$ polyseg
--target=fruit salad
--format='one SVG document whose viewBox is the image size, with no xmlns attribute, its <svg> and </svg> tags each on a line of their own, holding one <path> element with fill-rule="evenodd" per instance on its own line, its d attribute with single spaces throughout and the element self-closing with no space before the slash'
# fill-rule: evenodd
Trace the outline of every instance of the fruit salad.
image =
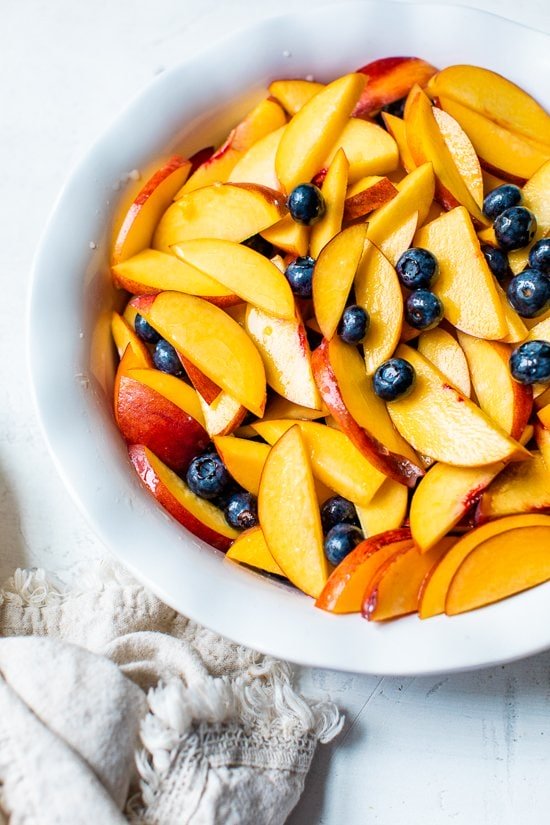
<svg viewBox="0 0 550 825">
<path fill-rule="evenodd" d="M 283 578 L 315 600 L 316 607 L 334 613 L 358 613 L 375 622 L 415 613 L 424 618 L 462 613 L 495 602 L 550 579 L 550 117 L 530 95 L 499 74 L 475 66 L 455 65 L 440 69 L 417 57 L 382 58 L 326 84 L 300 79 L 274 79 L 264 97 L 233 129 L 221 146 L 163 162 L 119 217 L 114 233 L 110 268 L 116 286 L 125 293 L 125 310 L 112 316 L 112 334 L 119 358 L 114 388 L 114 415 L 133 467 L 150 494 L 188 531 L 226 554 L 227 560 Z"/>
</svg>

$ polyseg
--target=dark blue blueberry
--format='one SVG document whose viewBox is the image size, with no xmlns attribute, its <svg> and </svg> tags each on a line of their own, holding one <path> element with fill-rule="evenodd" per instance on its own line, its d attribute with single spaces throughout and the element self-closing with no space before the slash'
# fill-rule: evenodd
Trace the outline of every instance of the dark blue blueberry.
<svg viewBox="0 0 550 825">
<path fill-rule="evenodd" d="M 416 375 L 413 366 L 406 360 L 399 358 L 391 358 L 378 367 L 373 377 L 373 385 L 376 395 L 386 401 L 393 401 L 403 397 L 409 394 L 413 387 Z"/>
<path fill-rule="evenodd" d="M 316 185 L 309 183 L 304 183 L 295 187 L 290 194 L 287 201 L 287 205 L 292 218 L 296 222 L 303 225 L 310 226 L 316 223 L 324 216 L 326 209 L 325 202 L 321 191 Z"/>
<path fill-rule="evenodd" d="M 537 226 L 537 222 L 533 213 L 524 207 L 520 206 L 516 206 L 505 210 L 495 220 L 493 225 L 495 236 L 500 247 L 505 250 L 509 251 L 527 246 L 533 238 L 536 232 Z"/>
<path fill-rule="evenodd" d="M 534 318 L 544 313 L 550 306 L 550 278 L 538 269 L 532 269 L 528 268 L 511 279 L 507 291 L 508 302 L 521 317 Z"/>
<path fill-rule="evenodd" d="M 396 269 L 401 284 L 406 288 L 410 290 L 415 290 L 421 288 L 427 289 L 431 287 L 437 275 L 438 269 L 437 261 L 434 255 L 427 250 L 420 248 L 410 248 L 403 253 L 397 262 Z"/>
<path fill-rule="evenodd" d="M 345 523 L 357 525 L 357 514 L 353 503 L 341 496 L 335 495 L 324 502 L 321 508 L 321 519 L 324 532 L 327 533 L 334 526 L 341 523 Z"/>
<path fill-rule="evenodd" d="M 240 491 L 233 494 L 226 504 L 225 511 L 225 517 L 228 523 L 235 528 L 243 530 L 256 526 L 258 522 L 257 511 L 257 503 L 256 499 L 251 493 L 244 491 Z"/>
<path fill-rule="evenodd" d="M 302 298 L 311 298 L 312 294 L 312 281 L 315 262 L 309 255 L 302 257 L 298 257 L 286 267 L 285 275 L 289 283 L 294 294 Z"/>
<path fill-rule="evenodd" d="M 157 332 L 145 319 L 141 314 L 136 314 L 134 322 L 134 328 L 138 336 L 144 341 L 151 344 L 155 344 L 160 340 L 161 336 Z"/>
<path fill-rule="evenodd" d="M 272 258 L 274 254 L 274 248 L 272 244 L 264 239 L 260 234 L 255 234 L 241 243 L 246 246 L 257 252 L 267 258 Z"/>
<path fill-rule="evenodd" d="M 186 478 L 187 483 L 191 491 L 202 498 L 210 500 L 219 497 L 231 482 L 231 478 L 220 457 L 216 453 L 208 452 L 193 459 L 190 464 L 187 471 Z"/>
<path fill-rule="evenodd" d="M 424 330 L 428 330 L 433 328 L 438 325 L 443 316 L 443 306 L 439 298 L 432 292 L 426 289 L 418 289 L 410 294 L 405 303 L 405 316 L 407 323 L 415 329 Z"/>
<path fill-rule="evenodd" d="M 172 345 L 166 340 L 161 338 L 156 345 L 153 355 L 153 361 L 158 370 L 177 376 L 185 374 L 176 351 Z"/>
<path fill-rule="evenodd" d="M 510 365 L 512 376 L 519 382 L 523 384 L 546 383 L 550 383 L 550 344 L 544 341 L 534 340 L 522 344 L 513 351 L 510 360 Z"/>
<path fill-rule="evenodd" d="M 338 326 L 338 333 L 341 339 L 347 343 L 352 344 L 357 344 L 362 342 L 366 336 L 369 327 L 370 319 L 368 314 L 364 308 L 358 305 L 351 305 L 345 308 Z"/>
<path fill-rule="evenodd" d="M 483 203 L 483 212 L 489 219 L 493 220 L 504 211 L 521 203 L 522 197 L 521 189 L 513 184 L 504 184 L 490 191 L 486 196 Z"/>
<path fill-rule="evenodd" d="M 504 280 L 510 273 L 508 257 L 506 253 L 501 249 L 493 247 L 489 245 L 482 245 L 481 250 L 490 269 L 494 276 L 500 281 Z"/>
<path fill-rule="evenodd" d="M 324 551 L 329 563 L 336 566 L 363 540 L 363 535 L 361 531 L 357 526 L 346 523 L 340 523 L 331 528 L 326 537 L 324 543 Z"/>
<path fill-rule="evenodd" d="M 543 238 L 535 243 L 531 249 L 529 255 L 529 262 L 530 266 L 540 270 L 546 274 L 550 275 L 550 238 Z"/>
</svg>

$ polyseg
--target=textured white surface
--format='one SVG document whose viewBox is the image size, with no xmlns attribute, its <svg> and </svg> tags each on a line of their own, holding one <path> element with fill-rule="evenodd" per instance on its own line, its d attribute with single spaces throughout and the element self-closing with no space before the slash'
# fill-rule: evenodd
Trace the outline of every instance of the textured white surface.
<svg viewBox="0 0 550 825">
<path fill-rule="evenodd" d="M 239 25 L 239 20 L 292 8 L 292 1 L 224 3 L 220 0 L 158 0 L 153 4 L 125 0 L 76 3 L 65 0 L 5 0 L 0 11 L 0 158 L 2 173 L 0 275 L 2 282 L 0 416 L 0 576 L 5 577 L 17 564 L 63 569 L 83 559 L 102 556 L 103 550 L 73 506 L 47 455 L 30 403 L 23 342 L 26 293 L 31 258 L 49 208 L 70 165 L 132 95 L 155 74 L 214 35 Z M 306 689 L 321 696 L 330 691 L 348 714 L 347 728 L 336 744 L 320 753 L 292 825 L 316 823 L 327 825 L 391 825 L 450 822 L 479 825 L 506 825 L 518 822 L 545 823 L 550 802 L 549 753 L 550 653 L 509 667 L 437 679 L 379 679 L 305 670 L 301 677 Z M 550 32 L 550 11 L 546 0 L 485 0 L 475 5 Z"/>
</svg>

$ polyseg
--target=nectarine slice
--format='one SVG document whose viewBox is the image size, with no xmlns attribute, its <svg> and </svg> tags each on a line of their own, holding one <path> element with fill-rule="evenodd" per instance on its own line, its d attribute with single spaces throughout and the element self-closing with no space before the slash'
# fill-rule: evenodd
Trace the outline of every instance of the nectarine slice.
<svg viewBox="0 0 550 825">
<path fill-rule="evenodd" d="M 264 366 L 259 353 L 247 334 L 232 318 L 217 307 L 197 297 L 174 292 L 165 292 L 158 295 L 134 300 L 134 304 L 139 306 L 139 310 L 154 328 L 208 377 L 237 401 L 255 414 L 262 416 L 266 397 Z"/>
<path fill-rule="evenodd" d="M 362 67 L 359 71 L 368 76 L 368 82 L 357 104 L 354 115 L 358 117 L 371 116 L 376 113 L 384 106 L 403 98 L 416 83 L 423 87 L 436 72 L 436 68 L 422 59 L 415 57 L 388 57 L 375 60 Z"/>
<path fill-rule="evenodd" d="M 231 436 L 218 436 L 213 439 L 216 448 L 228 471 L 238 484 L 256 496 L 258 495 L 262 471 L 270 449 L 268 445 L 259 442 Z"/>
<path fill-rule="evenodd" d="M 246 415 L 247 410 L 241 403 L 226 392 L 221 392 L 211 403 L 207 403 L 204 397 L 199 392 L 198 397 L 205 423 L 206 429 L 210 437 L 229 435 L 241 425 Z"/>
<path fill-rule="evenodd" d="M 278 248 L 288 253 L 294 257 L 307 255 L 308 250 L 310 229 L 306 226 L 296 223 L 289 214 L 278 223 L 260 233 L 263 238 Z"/>
<path fill-rule="evenodd" d="M 275 172 L 275 157 L 285 128 L 284 126 L 267 135 L 252 146 L 241 158 L 236 164 L 228 178 L 228 182 L 233 183 L 237 182 L 258 184 L 276 191 L 280 191 L 281 185 Z"/>
<path fill-rule="evenodd" d="M 343 149 L 339 149 L 329 167 L 321 188 L 325 203 L 326 211 L 322 218 L 312 227 L 310 241 L 310 255 L 317 260 L 321 251 L 328 243 L 341 229 L 347 188 L 349 164 Z"/>
<path fill-rule="evenodd" d="M 416 382 L 411 393 L 407 396 L 387 404 L 391 419 L 402 436 L 419 452 L 442 462 L 459 466 L 480 466 L 507 459 L 519 460 L 529 457 L 529 453 L 488 418 L 484 412 L 453 386 L 439 370 L 418 352 L 402 344 L 395 355 L 408 361 L 415 368 Z"/>
<path fill-rule="evenodd" d="M 393 137 L 398 147 L 401 164 L 407 173 L 411 173 L 416 168 L 416 164 L 408 146 L 405 123 L 403 119 L 385 112 L 382 115 L 386 128 Z"/>
<path fill-rule="evenodd" d="M 138 475 L 145 486 L 161 505 L 165 509 L 188 530 L 196 536 L 219 550 L 226 551 L 240 534 L 227 523 L 222 511 L 210 502 L 195 495 L 183 481 L 150 450 L 142 445 L 133 445 L 129 447 L 130 459 Z"/>
<path fill-rule="evenodd" d="M 187 358 L 182 353 L 178 353 L 179 359 L 188 377 L 197 393 L 201 395 L 208 404 L 213 403 L 218 397 L 222 393 L 222 389 L 198 368 Z"/>
<path fill-rule="evenodd" d="M 320 91 L 325 88 L 324 84 L 306 80 L 298 79 L 293 79 L 289 80 L 279 80 L 272 82 L 268 88 L 270 95 L 276 99 L 281 104 L 288 114 L 292 116 L 302 109 L 305 104 Z"/>
<path fill-rule="evenodd" d="M 508 466 L 499 474 L 483 494 L 478 506 L 477 516 L 480 521 L 497 518 L 502 516 L 522 513 L 539 512 L 550 508 L 550 472 L 541 453 L 534 452 L 531 459 L 520 463 L 515 463 Z"/>
<path fill-rule="evenodd" d="M 354 221 L 365 216 L 370 212 L 384 205 L 398 194 L 397 188 L 387 177 L 377 176 L 367 176 L 348 188 L 345 201 L 343 218 L 344 222 Z"/>
<path fill-rule="evenodd" d="M 316 607 L 338 614 L 359 612 L 361 610 L 365 588 L 375 572 L 386 560 L 397 552 L 407 550 L 414 546 L 407 528 L 396 530 L 390 530 L 367 539 L 359 544 L 336 568 L 332 573 L 316 602 Z"/>
<path fill-rule="evenodd" d="M 537 219 L 537 231 L 531 244 L 527 247 L 509 252 L 509 258 L 510 266 L 515 275 L 520 272 L 528 265 L 528 257 L 530 249 L 534 243 L 550 234 L 550 161 L 548 161 L 539 168 L 525 185 L 522 192 L 523 204 L 535 214 Z"/>
<path fill-rule="evenodd" d="M 446 145 L 449 150 L 459 172 L 478 207 L 482 209 L 484 196 L 483 180 L 480 163 L 472 143 L 458 122 L 447 112 L 433 106 L 432 112 Z"/>
<path fill-rule="evenodd" d="M 289 419 L 302 420 L 315 420 L 323 418 L 327 415 L 327 411 L 321 403 L 322 409 L 313 409 L 296 404 L 277 394 L 269 400 L 262 420 Z"/>
<path fill-rule="evenodd" d="M 332 82 L 308 101 L 291 120 L 284 132 L 276 154 L 276 170 L 278 178 L 288 193 L 298 184 L 309 181 L 323 166 L 331 150 L 335 146 L 364 87 L 366 78 L 360 74 L 348 74 Z"/>
<path fill-rule="evenodd" d="M 128 322 L 117 313 L 113 312 L 111 318 L 111 332 L 120 358 L 122 358 L 129 344 L 135 355 L 132 366 L 146 368 L 154 366 L 149 351 L 144 343 L 137 335 Z"/>
<path fill-rule="evenodd" d="M 251 566 L 279 576 L 284 576 L 283 572 L 273 557 L 268 548 L 262 531 L 260 527 L 254 527 L 240 534 L 228 551 L 226 555 L 227 559 Z"/>
<path fill-rule="evenodd" d="M 296 425 L 290 428 L 272 448 L 266 461 L 262 475 L 258 499 L 258 511 L 260 523 L 268 547 L 275 560 L 289 580 L 305 593 L 316 598 L 321 592 L 328 578 L 328 564 L 324 553 L 322 526 L 311 466 L 300 428 Z"/>
<path fill-rule="evenodd" d="M 524 321 L 515 311 L 508 302 L 506 294 L 499 284 L 495 281 L 495 285 L 500 299 L 505 321 L 507 328 L 507 334 L 502 338 L 502 342 L 514 344 L 524 341 L 528 333 L 527 327 Z"/>
<path fill-rule="evenodd" d="M 196 391 L 181 379 L 156 369 L 130 368 L 127 373 L 129 377 L 149 387 L 166 398 L 204 426 L 204 419 Z"/>
<path fill-rule="evenodd" d="M 455 574 L 449 588 L 445 604 L 445 610 L 448 615 L 454 615 L 490 604 L 550 580 L 550 525 L 519 528 L 505 532 L 482 543 L 465 559 Z"/>
<path fill-rule="evenodd" d="M 315 265 L 313 276 L 313 304 L 317 321 L 322 334 L 329 340 L 334 336 L 348 297 L 356 271 L 362 256 L 367 227 L 363 223 L 350 227 L 337 234 L 323 249 Z"/>
<path fill-rule="evenodd" d="M 356 505 L 357 514 L 365 536 L 369 537 L 383 532 L 401 527 L 406 517 L 408 505 L 408 495 L 407 488 L 387 477 L 381 486 L 376 492 L 368 505 L 363 507 Z"/>
<path fill-rule="evenodd" d="M 399 155 L 397 145 L 392 136 L 381 127 L 376 124 L 355 118 L 351 118 L 345 126 L 335 146 L 322 165 L 326 169 L 332 162 L 337 151 L 341 148 L 345 153 L 349 163 L 348 178 L 350 183 L 354 183 L 368 175 L 385 175 L 397 169 L 399 162 Z"/>
<path fill-rule="evenodd" d="M 451 383 L 459 389 L 465 396 L 470 397 L 471 389 L 469 368 L 464 351 L 458 342 L 451 334 L 440 327 L 438 327 L 421 334 L 418 340 L 418 351 L 441 371 Z"/>
<path fill-rule="evenodd" d="M 455 327 L 474 336 L 487 339 L 502 339 L 507 333 L 508 328 L 495 282 L 483 255 L 469 215 L 465 207 L 457 207 L 421 228 L 417 233 L 414 240 L 415 245 L 427 249 L 433 253 L 439 263 L 439 274 L 433 288 L 443 304 L 445 316 Z"/>
</svg>

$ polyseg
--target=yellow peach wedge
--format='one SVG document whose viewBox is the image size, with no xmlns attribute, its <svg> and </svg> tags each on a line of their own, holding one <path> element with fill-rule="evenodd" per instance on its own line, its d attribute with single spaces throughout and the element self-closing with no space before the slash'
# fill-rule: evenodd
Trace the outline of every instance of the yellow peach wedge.
<svg viewBox="0 0 550 825">
<path fill-rule="evenodd" d="M 445 143 L 451 154 L 459 172 L 478 207 L 481 209 L 483 205 L 484 191 L 482 172 L 478 157 L 470 140 L 458 122 L 447 112 L 434 106 L 432 112 Z"/>
<path fill-rule="evenodd" d="M 260 233 L 263 238 L 276 247 L 281 249 L 294 257 L 306 255 L 308 251 L 310 231 L 309 227 L 295 222 L 289 214 L 283 219 L 273 226 Z"/>
<path fill-rule="evenodd" d="M 398 147 L 401 164 L 407 173 L 411 173 L 416 168 L 416 164 L 410 150 L 407 140 L 405 123 L 403 119 L 385 112 L 381 113 L 386 127 L 395 140 Z"/>
<path fill-rule="evenodd" d="M 145 344 L 137 335 L 134 330 L 126 320 L 117 313 L 113 312 L 111 318 L 111 331 L 119 357 L 122 358 L 128 346 L 131 346 L 135 356 L 133 365 L 148 368 L 153 366 L 152 358 Z"/>
<path fill-rule="evenodd" d="M 280 103 L 289 115 L 293 116 L 302 109 L 305 104 L 319 92 L 325 88 L 324 84 L 318 83 L 310 80 L 294 79 L 288 80 L 279 80 L 272 82 L 268 88 L 270 95 Z"/>
<path fill-rule="evenodd" d="M 529 251 L 534 243 L 550 234 L 550 161 L 548 161 L 539 168 L 525 185 L 522 192 L 523 204 L 535 214 L 537 219 L 537 231 L 531 244 L 527 247 L 509 252 L 509 258 L 510 266 L 515 275 L 520 272 L 527 266 Z"/>
<path fill-rule="evenodd" d="M 534 452 L 531 459 L 520 463 L 514 463 L 506 467 L 495 479 L 483 494 L 480 500 L 476 514 L 479 522 L 489 519 L 493 519 L 508 515 L 536 512 L 550 508 L 550 471 L 541 452 Z"/>
<path fill-rule="evenodd" d="M 389 478 L 386 478 L 371 500 L 369 504 L 365 506 L 356 505 L 357 513 L 363 532 L 366 537 L 401 527 L 407 514 L 408 498 L 407 488 Z"/>
<path fill-rule="evenodd" d="M 378 176 L 366 176 L 348 188 L 344 205 L 343 222 L 355 221 L 387 203 L 398 194 L 397 188 L 388 177 Z"/>
<path fill-rule="evenodd" d="M 273 557 L 269 550 L 262 531 L 260 527 L 254 527 L 241 533 L 231 546 L 226 554 L 226 559 L 253 567 L 275 575 L 284 576 L 283 572 Z"/>
<path fill-rule="evenodd" d="M 347 188 L 349 164 L 344 151 L 339 149 L 329 167 L 321 188 L 326 207 L 325 214 L 311 229 L 310 246 L 310 253 L 314 260 L 318 258 L 322 250 L 341 230 Z"/>
<path fill-rule="evenodd" d="M 204 419 L 206 431 L 211 438 L 229 435 L 239 428 L 246 416 L 247 410 L 239 401 L 232 397 L 229 393 L 222 391 L 212 402 L 208 403 L 198 391 L 198 398 Z"/>
<path fill-rule="evenodd" d="M 233 169 L 228 179 L 228 183 L 253 183 L 267 187 L 276 191 L 280 190 L 281 186 L 275 171 L 275 159 L 279 144 L 286 127 L 283 126 L 263 138 L 256 143 L 242 156 Z"/>
<path fill-rule="evenodd" d="M 341 148 L 345 153 L 349 163 L 349 169 L 348 176 L 350 183 L 355 183 L 363 177 L 369 175 L 385 175 L 396 170 L 399 163 L 399 155 L 397 145 L 392 136 L 377 124 L 355 118 L 351 118 L 346 124 L 336 145 L 325 160 L 323 167 L 327 168 L 332 162 L 337 151 Z"/>
<path fill-rule="evenodd" d="M 215 436 L 214 444 L 228 471 L 239 485 L 254 495 L 258 496 L 261 474 L 270 449 L 268 445 L 258 442 L 232 436 Z"/>
<path fill-rule="evenodd" d="M 450 382 L 466 396 L 470 397 L 471 391 L 470 372 L 464 351 L 458 342 L 451 334 L 440 327 L 438 327 L 421 334 L 418 340 L 418 351 L 429 361 L 437 367 Z"/>
</svg>

